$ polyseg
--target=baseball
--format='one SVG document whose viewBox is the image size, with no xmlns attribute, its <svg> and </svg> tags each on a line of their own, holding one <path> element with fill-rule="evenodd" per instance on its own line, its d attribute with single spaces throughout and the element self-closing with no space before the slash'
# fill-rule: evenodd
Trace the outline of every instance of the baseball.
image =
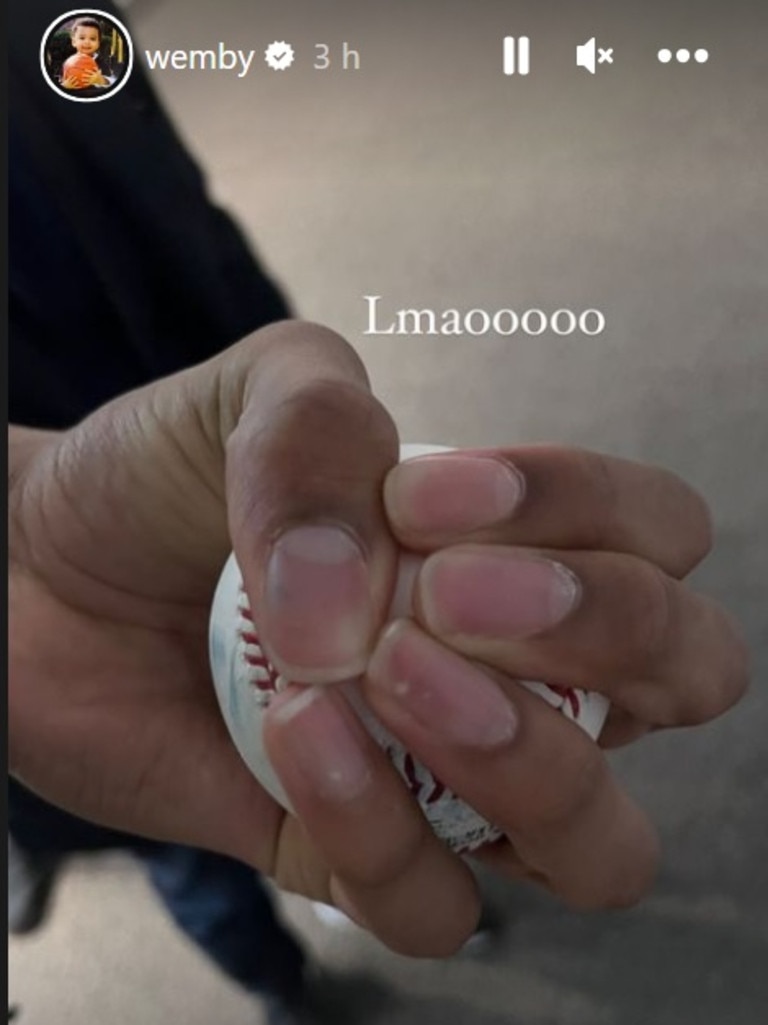
<svg viewBox="0 0 768 1025">
<path fill-rule="evenodd" d="M 232 554 L 223 569 L 214 597 L 210 621 L 210 660 L 218 701 L 233 742 L 252 773 L 279 804 L 291 811 L 289 802 L 267 756 L 262 737 L 263 717 L 272 697 L 288 684 L 276 671 L 262 651 L 236 559 Z M 457 852 L 466 852 L 499 838 L 501 833 L 440 782 L 389 733 L 368 708 L 355 681 L 339 685 L 369 731 L 386 752 L 438 836 Z M 609 707 L 607 699 L 597 693 L 533 682 L 523 684 L 585 730 L 594 739 L 600 734 Z M 390 611 L 390 620 L 410 614 L 411 589 L 423 559 L 405 551 L 401 554 L 398 580 Z M 401 460 L 450 450 L 442 445 L 401 445 Z"/>
</svg>

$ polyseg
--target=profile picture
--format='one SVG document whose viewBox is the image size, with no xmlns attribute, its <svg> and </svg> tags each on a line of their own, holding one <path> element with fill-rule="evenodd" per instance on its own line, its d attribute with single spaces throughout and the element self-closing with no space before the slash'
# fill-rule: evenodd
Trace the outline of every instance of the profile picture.
<svg viewBox="0 0 768 1025">
<path fill-rule="evenodd" d="M 64 13 L 50 25 L 42 39 L 40 55 L 42 72 L 49 85 L 62 97 L 79 102 L 97 102 L 116 94 L 128 79 L 132 68 L 133 50 L 129 34 L 126 29 L 117 19 L 99 10 L 79 9 Z"/>
</svg>

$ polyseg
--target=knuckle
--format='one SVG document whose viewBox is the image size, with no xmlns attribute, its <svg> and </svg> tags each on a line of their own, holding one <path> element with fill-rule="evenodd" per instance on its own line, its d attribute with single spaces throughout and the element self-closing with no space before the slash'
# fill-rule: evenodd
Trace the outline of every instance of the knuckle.
<svg viewBox="0 0 768 1025">
<path fill-rule="evenodd" d="M 633 849 L 615 862 L 612 870 L 601 870 L 576 883 L 564 895 L 565 902 L 575 910 L 591 911 L 628 909 L 637 905 L 651 890 L 657 878 L 661 862 L 660 848 L 656 834 L 650 828 L 645 830 L 643 837 L 636 837 Z"/>
<path fill-rule="evenodd" d="M 412 958 L 442 959 L 452 957 L 459 953 L 464 945 L 471 937 L 479 916 L 473 914 L 473 919 L 458 926 L 454 924 L 438 929 L 431 927 L 413 927 L 407 931 L 391 937 L 388 935 L 380 937 L 393 953 Z"/>
<path fill-rule="evenodd" d="M 666 717 L 661 717 L 661 725 L 666 727 L 703 725 L 718 717 L 723 710 L 720 700 L 716 698 L 712 682 L 706 678 L 708 674 L 702 673 L 693 684 L 689 686 L 679 700 L 673 714 Z"/>
<path fill-rule="evenodd" d="M 670 721 L 661 724 L 672 726 L 680 725 L 691 726 L 703 725 L 719 717 L 729 707 L 724 703 L 719 679 L 714 681 L 709 672 L 703 671 L 692 686 L 688 687 L 679 702 L 674 716 Z"/>
<path fill-rule="evenodd" d="M 274 322 L 249 334 L 228 351 L 227 363 L 235 376 L 247 390 L 251 387 L 259 389 L 263 383 L 268 393 L 275 381 L 300 376 L 306 378 L 312 370 L 317 377 L 317 371 L 330 366 L 341 369 L 344 374 L 364 386 L 368 386 L 368 376 L 363 361 L 349 342 L 331 328 L 309 321 L 290 319 Z"/>
<path fill-rule="evenodd" d="M 677 478 L 680 487 L 684 489 L 687 505 L 684 523 L 685 528 L 680 537 L 679 574 L 683 576 L 693 570 L 711 551 L 714 541 L 714 527 L 712 513 L 705 499 L 683 479 Z"/>
<path fill-rule="evenodd" d="M 725 634 L 717 643 L 717 650 L 703 663 L 697 678 L 697 684 L 686 688 L 679 712 L 679 718 L 687 725 L 701 725 L 718 718 L 739 702 L 747 692 L 750 680 L 750 660 L 748 648 L 735 626 L 719 608 L 715 607 L 714 611 L 718 618 L 722 616 L 726 622 Z"/>
<path fill-rule="evenodd" d="M 290 518 L 343 515 L 343 509 L 368 513 L 379 495 L 374 485 L 397 460 L 398 444 L 396 428 L 388 413 L 375 397 L 352 382 L 316 379 L 274 400 L 268 416 L 243 417 L 227 444 L 228 491 L 239 513 L 239 520 L 259 524 L 265 533 Z"/>
<path fill-rule="evenodd" d="M 644 876 L 633 877 L 627 876 L 609 880 L 602 879 L 587 886 L 581 886 L 565 896 L 565 903 L 574 911 L 622 910 L 634 907 L 645 897 L 652 882 Z"/>
<path fill-rule="evenodd" d="M 738 637 L 733 640 L 731 658 L 724 678 L 726 702 L 723 711 L 727 710 L 742 700 L 750 687 L 751 665 L 750 653 L 745 641 Z"/>
<path fill-rule="evenodd" d="M 626 667 L 634 675 L 652 671 L 667 654 L 677 625 L 676 606 L 673 593 L 673 583 L 658 567 L 638 559 L 633 565 L 622 587 L 628 597 L 622 629 L 624 640 Z"/>
<path fill-rule="evenodd" d="M 321 378 L 306 382 L 299 388 L 285 396 L 281 404 L 282 409 L 291 417 L 303 423 L 305 417 L 332 426 L 339 422 L 354 422 L 371 419 L 377 403 L 371 393 L 352 382 Z"/>
<path fill-rule="evenodd" d="M 585 524 L 586 538 L 586 547 L 600 549 L 610 545 L 619 513 L 620 499 L 617 482 L 611 460 L 602 454 L 580 449 L 573 449 L 572 456 L 576 472 L 583 477 L 590 495 L 588 520 Z"/>
<path fill-rule="evenodd" d="M 273 879 L 281 890 L 302 895 L 307 898 L 329 904 L 333 903 L 331 892 L 331 873 L 312 842 L 302 834 L 299 822 L 285 815 L 281 827 L 276 833 L 271 846 L 260 866 L 266 875 Z"/>
<path fill-rule="evenodd" d="M 393 886 L 415 868 L 426 855 L 429 837 L 426 831 L 415 818 L 409 816 L 404 821 L 387 823 L 387 829 L 378 828 L 369 834 L 367 840 L 360 844 L 343 867 L 343 875 L 347 883 L 371 891 L 382 891 Z"/>
<path fill-rule="evenodd" d="M 723 643 L 723 661 L 722 686 L 725 701 L 724 710 L 736 704 L 746 693 L 749 687 L 751 668 L 750 652 L 745 639 L 735 621 L 724 611 L 718 610 L 725 620 L 726 637 Z"/>
<path fill-rule="evenodd" d="M 605 909 L 625 909 L 633 907 L 642 901 L 653 887 L 659 870 L 660 858 L 658 846 L 648 851 L 644 858 L 636 860 L 636 864 L 627 867 L 612 883 L 606 890 L 602 898 L 601 907 Z"/>
<path fill-rule="evenodd" d="M 259 432 L 259 438 L 263 443 L 280 449 L 298 439 L 311 442 L 322 439 L 324 447 L 340 446 L 342 451 L 351 448 L 351 443 L 359 439 L 388 442 L 394 429 L 384 408 L 372 394 L 353 382 L 319 379 L 307 382 L 276 399 L 268 420 Z"/>
<path fill-rule="evenodd" d="M 595 798 L 604 780 L 605 770 L 604 758 L 599 748 L 585 738 L 577 750 L 561 760 L 558 770 L 550 775 L 548 790 L 537 803 L 534 826 L 538 833 L 556 834 L 564 831 L 582 815 Z"/>
</svg>

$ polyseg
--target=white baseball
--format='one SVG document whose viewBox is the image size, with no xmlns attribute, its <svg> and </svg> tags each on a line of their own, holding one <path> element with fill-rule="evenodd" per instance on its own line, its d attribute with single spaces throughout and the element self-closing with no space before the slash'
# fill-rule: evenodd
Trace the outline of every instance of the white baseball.
<svg viewBox="0 0 768 1025">
<path fill-rule="evenodd" d="M 231 555 L 222 572 L 213 601 L 210 623 L 210 657 L 214 683 L 223 716 L 236 747 L 253 774 L 277 802 L 290 811 L 290 804 L 265 751 L 263 740 L 263 715 L 273 696 L 287 685 L 267 659 L 261 648 L 235 556 Z M 466 852 L 499 838 L 500 831 L 444 786 L 389 733 L 366 705 L 355 682 L 340 685 L 370 733 L 385 750 L 422 809 L 435 832 L 455 851 Z M 602 729 L 609 707 L 608 700 L 598 693 L 525 681 L 525 685 L 596 739 Z M 421 557 L 402 552 L 398 580 L 389 619 L 410 614 L 412 586 L 422 561 Z M 401 460 L 450 450 L 442 445 L 401 445 Z"/>
</svg>

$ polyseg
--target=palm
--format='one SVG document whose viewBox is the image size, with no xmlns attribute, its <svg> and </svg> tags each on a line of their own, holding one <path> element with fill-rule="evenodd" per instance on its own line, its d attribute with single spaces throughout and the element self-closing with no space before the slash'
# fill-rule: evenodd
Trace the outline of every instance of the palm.
<svg viewBox="0 0 768 1025">
<path fill-rule="evenodd" d="M 66 474 L 45 474 L 46 488 L 28 498 L 27 541 L 36 550 L 36 574 L 12 580 L 12 600 L 35 608 L 34 625 L 20 623 L 29 636 L 12 630 L 17 672 L 11 699 L 21 702 L 34 692 L 34 706 L 57 709 L 43 730 L 37 721 L 35 745 L 18 744 L 20 775 L 34 788 L 83 817 L 158 837 L 212 845 L 220 835 L 221 850 L 259 860 L 260 850 L 271 850 L 283 814 L 248 773 L 227 735 L 213 691 L 207 653 L 207 625 L 210 597 L 229 545 L 224 499 L 200 480 L 195 460 L 185 463 L 185 473 L 163 458 L 163 438 L 138 439 L 137 452 L 154 448 L 160 458 L 133 460 L 129 451 L 119 463 L 103 461 L 98 473 L 101 440 L 97 432 L 84 432 L 79 444 L 58 455 Z M 225 811 L 230 802 L 233 808 L 253 807 L 249 821 L 229 822 Z M 73 511 L 69 495 L 89 494 L 86 506 Z M 195 503 L 183 501 L 184 495 L 196 496 Z M 136 496 L 129 508 L 124 496 Z"/>
<path fill-rule="evenodd" d="M 47 798 L 85 817 L 124 829 L 221 851 L 260 867 L 285 887 L 328 899 L 329 870 L 298 820 L 284 813 L 252 777 L 228 736 L 216 702 L 207 652 L 208 615 L 217 578 L 233 545 L 258 574 L 272 517 L 290 519 L 296 502 L 329 509 L 329 492 L 338 491 L 340 504 L 351 504 L 376 538 L 374 559 L 382 569 L 394 564 L 394 544 L 384 527 L 376 487 L 396 454 L 396 434 L 388 415 L 358 382 L 363 370 L 345 343 L 324 330 L 275 326 L 251 337 L 208 364 L 124 396 L 38 449 L 13 494 L 10 510 L 15 561 L 25 569 L 11 574 L 13 745 L 13 771 Z M 351 477 L 338 482 L 331 469 L 317 475 L 318 458 L 307 438 L 326 452 L 344 452 Z M 326 374 L 345 380 L 341 387 L 316 384 L 319 354 Z M 387 572 L 380 572 L 380 607 L 387 606 Z M 48 721 L 40 723 L 40 708 L 53 709 Z"/>
</svg>

